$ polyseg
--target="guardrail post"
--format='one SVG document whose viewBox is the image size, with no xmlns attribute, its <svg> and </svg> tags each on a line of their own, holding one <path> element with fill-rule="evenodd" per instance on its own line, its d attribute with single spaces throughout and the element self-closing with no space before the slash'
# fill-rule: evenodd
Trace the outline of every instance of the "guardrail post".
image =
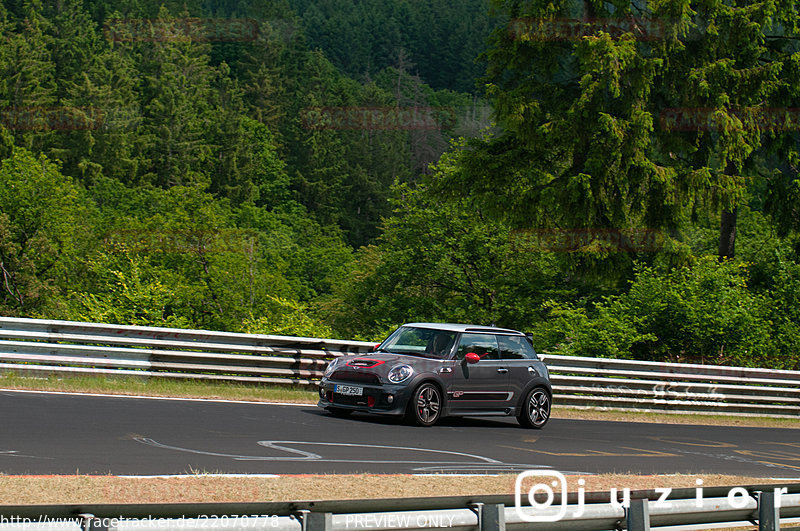
<svg viewBox="0 0 800 531">
<path fill-rule="evenodd" d="M 771 491 L 762 491 L 758 493 L 758 526 L 759 531 L 780 531 L 780 508 L 776 501 L 775 492 Z"/>
<path fill-rule="evenodd" d="M 300 521 L 302 531 L 332 531 L 332 513 L 319 513 L 306 510 L 301 510 L 297 512 L 297 517 Z"/>
<path fill-rule="evenodd" d="M 470 509 L 475 512 L 478 518 L 478 529 L 481 531 L 506 531 L 505 520 L 505 504 L 493 504 L 475 503 L 470 506 Z"/>
<path fill-rule="evenodd" d="M 647 499 L 634 499 L 636 500 L 631 500 L 629 508 L 627 510 L 627 526 L 628 531 L 650 531 L 649 505 Z"/>
<path fill-rule="evenodd" d="M 97 518 L 92 514 L 85 513 L 77 515 L 81 520 L 80 524 L 82 531 L 108 531 L 108 519 Z"/>
</svg>

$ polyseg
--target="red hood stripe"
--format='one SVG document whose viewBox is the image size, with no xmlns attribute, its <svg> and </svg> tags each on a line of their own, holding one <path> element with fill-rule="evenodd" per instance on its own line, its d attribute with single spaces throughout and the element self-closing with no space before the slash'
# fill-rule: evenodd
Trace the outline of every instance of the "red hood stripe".
<svg viewBox="0 0 800 531">
<path fill-rule="evenodd" d="M 370 369 L 378 366 L 385 363 L 385 361 L 369 359 L 360 358 L 356 358 L 346 363 L 347 366 L 357 368 L 361 368 Z"/>
</svg>

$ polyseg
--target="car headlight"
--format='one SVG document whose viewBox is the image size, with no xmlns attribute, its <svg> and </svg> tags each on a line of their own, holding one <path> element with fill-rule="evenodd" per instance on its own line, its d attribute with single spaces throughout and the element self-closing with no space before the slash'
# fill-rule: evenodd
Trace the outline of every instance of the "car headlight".
<svg viewBox="0 0 800 531">
<path fill-rule="evenodd" d="M 340 358 L 336 358 L 329 363 L 324 372 L 324 377 L 328 377 L 332 374 L 336 367 L 338 363 Z"/>
<path fill-rule="evenodd" d="M 388 378 L 391 382 L 396 383 L 400 383 L 408 379 L 413 373 L 413 368 L 408 365 L 398 365 L 390 370 L 388 374 Z"/>
</svg>

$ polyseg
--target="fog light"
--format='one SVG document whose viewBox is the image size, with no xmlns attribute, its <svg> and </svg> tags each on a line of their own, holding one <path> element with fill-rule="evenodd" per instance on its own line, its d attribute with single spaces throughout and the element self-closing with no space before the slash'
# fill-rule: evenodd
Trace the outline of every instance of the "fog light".
<svg viewBox="0 0 800 531">
<path fill-rule="evenodd" d="M 319 394 L 320 398 L 325 398 L 325 392 L 323 388 L 321 386 L 319 389 Z"/>
<path fill-rule="evenodd" d="M 389 404 L 392 404 L 394 400 L 394 396 L 392 395 L 388 395 L 386 399 Z"/>
<path fill-rule="evenodd" d="M 367 399 L 367 404 L 370 408 L 374 407 L 375 403 L 375 397 L 373 396 L 368 396 Z"/>
</svg>

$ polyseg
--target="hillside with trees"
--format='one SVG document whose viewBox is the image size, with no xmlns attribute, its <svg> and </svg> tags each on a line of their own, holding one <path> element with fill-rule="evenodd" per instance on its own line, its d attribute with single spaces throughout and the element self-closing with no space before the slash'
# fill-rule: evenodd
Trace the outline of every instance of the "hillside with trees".
<svg viewBox="0 0 800 531">
<path fill-rule="evenodd" d="M 438 0 L 381 2 L 288 0 L 274 1 L 4 0 L 0 13 L 0 315 L 376 340 L 406 320 L 492 323 L 533 332 L 537 349 L 554 353 L 800 369 L 800 178 L 798 174 L 800 47 L 797 4 L 786 2 L 710 4 L 684 0 L 643 5 L 606 2 L 475 0 L 454 4 Z"/>
</svg>

